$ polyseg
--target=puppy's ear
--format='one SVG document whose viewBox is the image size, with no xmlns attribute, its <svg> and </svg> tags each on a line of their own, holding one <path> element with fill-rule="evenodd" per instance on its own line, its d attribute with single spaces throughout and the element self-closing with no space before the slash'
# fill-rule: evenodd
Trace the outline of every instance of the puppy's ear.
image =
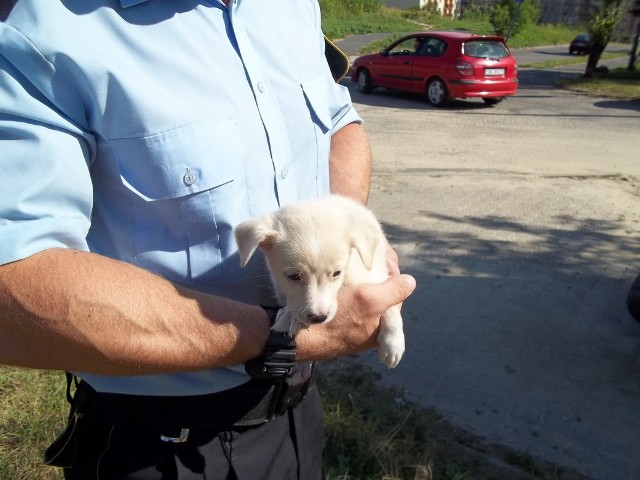
<svg viewBox="0 0 640 480">
<path fill-rule="evenodd" d="M 277 232 L 273 227 L 273 223 L 271 215 L 259 218 L 253 219 L 242 223 L 236 226 L 234 230 L 235 237 L 238 248 L 242 267 L 246 266 L 255 251 L 259 246 L 264 249 L 268 249 L 275 239 Z"/>
<path fill-rule="evenodd" d="M 351 238 L 352 247 L 356 249 L 365 267 L 369 270 L 372 268 L 374 254 L 382 236 L 380 227 L 374 219 L 370 221 L 357 220 L 352 223 Z"/>
</svg>

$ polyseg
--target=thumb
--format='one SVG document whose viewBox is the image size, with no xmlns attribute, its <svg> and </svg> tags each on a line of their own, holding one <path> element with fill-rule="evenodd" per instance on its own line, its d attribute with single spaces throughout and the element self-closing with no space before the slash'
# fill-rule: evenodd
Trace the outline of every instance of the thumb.
<svg viewBox="0 0 640 480">
<path fill-rule="evenodd" d="M 387 280 L 380 285 L 382 291 L 380 293 L 382 298 L 384 298 L 391 305 L 396 305 L 403 302 L 412 294 L 416 287 L 416 279 L 412 276 L 407 274 L 391 275 Z"/>
</svg>

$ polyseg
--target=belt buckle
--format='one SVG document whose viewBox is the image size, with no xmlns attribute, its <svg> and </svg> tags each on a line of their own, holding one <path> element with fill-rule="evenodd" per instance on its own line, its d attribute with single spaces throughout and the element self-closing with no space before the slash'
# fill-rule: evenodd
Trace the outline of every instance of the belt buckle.
<svg viewBox="0 0 640 480">
<path fill-rule="evenodd" d="M 176 444 L 183 443 L 187 442 L 190 432 L 190 428 L 182 428 L 178 437 L 173 437 L 166 435 L 160 435 L 160 440 L 164 442 Z"/>
</svg>

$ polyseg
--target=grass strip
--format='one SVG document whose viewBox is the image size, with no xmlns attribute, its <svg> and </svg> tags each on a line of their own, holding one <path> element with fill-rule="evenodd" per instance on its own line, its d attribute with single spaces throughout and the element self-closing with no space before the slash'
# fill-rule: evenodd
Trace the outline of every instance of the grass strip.
<svg viewBox="0 0 640 480">
<path fill-rule="evenodd" d="M 342 359 L 322 364 L 318 384 L 325 408 L 326 443 L 325 448 L 325 480 L 533 480 L 537 479 L 560 480 L 587 480 L 586 477 L 517 451 L 491 443 L 454 425 L 433 410 L 422 408 L 408 401 L 402 389 L 382 386 L 378 375 L 367 365 L 352 359 Z"/>
<path fill-rule="evenodd" d="M 0 479 L 13 480 L 57 480 L 62 478 L 61 471 L 42 465 L 42 457 L 45 449 L 62 429 L 66 421 L 67 407 L 65 394 L 66 382 L 64 374 L 56 372 L 47 372 L 9 367 L 0 367 Z"/>
<path fill-rule="evenodd" d="M 559 86 L 568 90 L 590 95 L 633 101 L 640 101 L 640 70 L 635 70 L 631 71 L 622 68 L 618 68 L 605 73 L 597 74 L 591 78 L 587 78 L 583 76 L 573 79 L 563 81 Z"/>
</svg>

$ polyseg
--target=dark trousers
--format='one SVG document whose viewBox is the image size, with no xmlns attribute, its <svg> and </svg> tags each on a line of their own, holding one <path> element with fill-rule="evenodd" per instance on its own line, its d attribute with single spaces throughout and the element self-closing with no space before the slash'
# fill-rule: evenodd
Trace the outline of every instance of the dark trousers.
<svg viewBox="0 0 640 480">
<path fill-rule="evenodd" d="M 283 415 L 259 426 L 225 429 L 191 429 L 188 442 L 173 444 L 160 440 L 161 430 L 119 415 L 99 396 L 84 414 L 73 467 L 65 469 L 65 480 L 114 480 L 118 479 L 161 480 L 189 480 L 193 479 L 222 480 L 318 480 L 322 478 L 321 463 L 324 438 L 322 409 L 317 389 L 314 385 L 301 403 Z"/>
</svg>

